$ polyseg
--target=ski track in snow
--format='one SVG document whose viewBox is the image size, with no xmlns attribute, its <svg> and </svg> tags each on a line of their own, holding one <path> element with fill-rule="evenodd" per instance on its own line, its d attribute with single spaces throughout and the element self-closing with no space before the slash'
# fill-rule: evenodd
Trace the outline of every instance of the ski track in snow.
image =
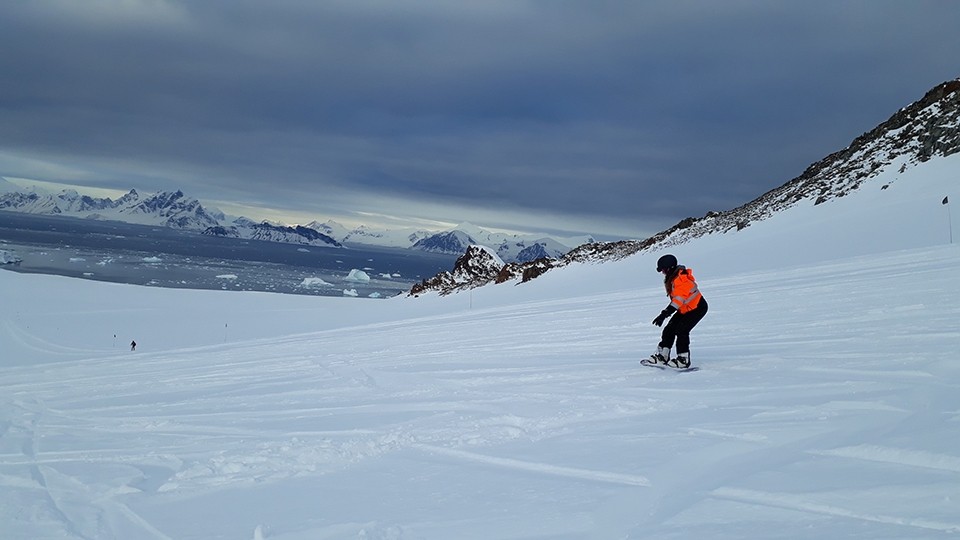
<svg viewBox="0 0 960 540">
<path fill-rule="evenodd" d="M 694 337 L 694 361 L 702 371 L 682 375 L 638 367 L 657 339 L 644 307 L 664 302 L 658 289 L 464 310 L 253 341 L 69 360 L 83 354 L 5 321 L 4 334 L 41 353 L 68 359 L 3 369 L 0 384 L 0 522 L 7 538 L 706 538 L 938 538 L 960 532 L 960 452 L 955 445 L 960 408 L 957 356 L 960 295 L 936 281 L 889 270 L 903 264 L 896 255 L 847 263 L 830 263 L 794 272 L 771 272 L 713 280 L 704 286 L 712 311 Z M 960 263 L 956 250 L 940 250 L 915 270 L 932 275 L 955 272 Z M 941 306 L 933 312 L 924 305 L 932 297 Z M 850 297 L 866 308 L 849 310 Z"/>
</svg>

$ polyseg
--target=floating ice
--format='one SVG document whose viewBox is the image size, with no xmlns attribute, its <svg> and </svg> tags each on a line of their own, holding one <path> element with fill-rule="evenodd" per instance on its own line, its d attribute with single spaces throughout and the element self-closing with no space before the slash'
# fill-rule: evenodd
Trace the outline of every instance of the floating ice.
<svg viewBox="0 0 960 540">
<path fill-rule="evenodd" d="M 365 272 L 361 270 L 355 269 L 351 269 L 349 274 L 344 280 L 349 282 L 368 283 L 371 279 L 369 275 Z"/>
<path fill-rule="evenodd" d="M 14 254 L 13 252 L 5 250 L 0 250 L 0 264 L 10 264 L 14 263 L 21 262 L 21 259 Z"/>
<path fill-rule="evenodd" d="M 304 279 L 299 285 L 299 287 L 304 288 L 313 288 L 328 287 L 333 285 L 318 277 L 309 277 Z"/>
</svg>

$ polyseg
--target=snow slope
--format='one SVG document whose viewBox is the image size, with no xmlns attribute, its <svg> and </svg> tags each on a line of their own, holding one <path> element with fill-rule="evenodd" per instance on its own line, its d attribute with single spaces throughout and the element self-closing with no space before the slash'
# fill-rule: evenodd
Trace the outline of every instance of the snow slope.
<svg viewBox="0 0 960 540">
<path fill-rule="evenodd" d="M 739 232 L 676 246 L 677 256 L 696 271 L 711 311 L 693 334 L 693 360 L 703 369 L 686 375 L 643 368 L 636 361 L 653 351 L 659 330 L 648 323 L 667 303 L 655 269 L 656 252 L 613 263 L 567 266 L 523 285 L 501 284 L 446 297 L 400 298 L 378 302 L 251 293 L 167 290 L 0 271 L 0 530 L 4 539 L 621 539 L 702 538 L 721 539 L 952 538 L 960 535 L 960 291 L 960 247 L 948 244 L 946 208 L 939 203 L 956 186 L 958 156 L 932 161 L 883 190 L 869 185 L 847 197 L 816 206 L 802 205 Z"/>
</svg>

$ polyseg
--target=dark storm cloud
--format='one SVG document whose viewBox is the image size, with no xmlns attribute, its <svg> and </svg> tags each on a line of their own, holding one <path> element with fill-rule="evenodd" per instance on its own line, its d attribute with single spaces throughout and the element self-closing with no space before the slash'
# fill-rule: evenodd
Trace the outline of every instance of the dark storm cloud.
<svg viewBox="0 0 960 540">
<path fill-rule="evenodd" d="M 512 225 L 572 229 L 634 236 L 652 233 L 685 217 L 736 206 L 799 174 L 807 165 L 840 148 L 940 82 L 960 75 L 953 53 L 960 49 L 960 4 L 947 1 L 678 2 L 532 1 L 437 2 L 350 1 L 345 2 L 212 0 L 201 2 L 92 0 L 86 1 L 6 2 L 0 5 L 0 59 L 0 174 L 119 188 L 182 189 L 193 196 L 328 213 L 350 210 L 404 214 L 404 207 L 434 214 L 418 217 L 482 222 L 485 215 L 517 213 Z M 31 165 L 40 161 L 73 172 L 53 179 Z"/>
</svg>

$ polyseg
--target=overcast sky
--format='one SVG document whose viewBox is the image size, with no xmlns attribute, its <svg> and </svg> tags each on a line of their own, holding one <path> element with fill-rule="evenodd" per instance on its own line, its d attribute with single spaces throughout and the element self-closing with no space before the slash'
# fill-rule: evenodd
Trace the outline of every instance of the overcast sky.
<svg viewBox="0 0 960 540">
<path fill-rule="evenodd" d="M 660 1 L 462 0 L 202 0 L 5 0 L 0 9 L 0 176 L 145 192 L 181 189 L 188 195 L 233 211 L 229 203 L 274 209 L 252 217 L 286 217 L 288 223 L 314 219 L 399 226 L 395 218 L 433 227 L 465 221 L 493 228 L 643 238 L 688 217 L 736 207 L 801 174 L 808 165 L 840 149 L 940 83 L 960 76 L 960 2 L 949 0 Z"/>
</svg>

